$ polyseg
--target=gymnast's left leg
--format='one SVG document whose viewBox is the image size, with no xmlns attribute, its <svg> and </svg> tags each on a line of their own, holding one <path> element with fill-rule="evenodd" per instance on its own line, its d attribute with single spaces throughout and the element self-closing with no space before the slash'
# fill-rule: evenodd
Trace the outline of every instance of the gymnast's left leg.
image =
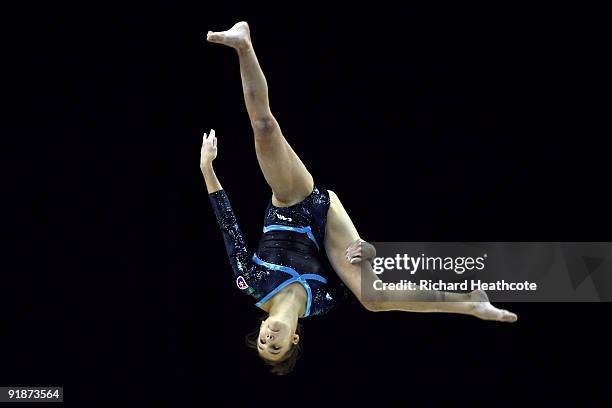
<svg viewBox="0 0 612 408">
<path fill-rule="evenodd" d="M 245 104 L 254 134 L 255 149 L 258 161 L 263 174 L 273 193 L 273 204 L 279 207 L 292 205 L 301 201 L 312 192 L 314 187 L 313 178 L 301 160 L 286 140 L 277 121 L 272 113 L 269 102 L 267 81 L 259 63 L 250 35 L 250 28 L 246 22 L 239 22 L 227 31 L 217 32 L 209 32 L 206 37 L 209 42 L 221 44 L 232 48 L 236 51 L 238 56 Z"/>
<path fill-rule="evenodd" d="M 350 218 L 336 194 L 330 191 L 330 206 L 327 216 L 325 247 L 330 263 L 341 279 L 367 310 L 374 311 L 393 311 L 456 313 L 471 315 L 487 320 L 494 320 L 508 322 L 513 322 L 517 320 L 517 316 L 509 311 L 498 309 L 489 303 L 487 295 L 484 291 L 475 291 L 468 293 L 457 293 L 428 290 L 402 291 L 375 291 L 376 298 L 364 300 L 361 291 L 362 285 L 372 285 L 377 278 L 372 269 L 371 262 L 363 257 L 359 263 L 350 263 L 347 259 L 346 252 L 347 248 L 358 246 L 353 244 L 361 239 Z M 357 248 L 356 253 L 361 256 L 363 248 Z"/>
</svg>

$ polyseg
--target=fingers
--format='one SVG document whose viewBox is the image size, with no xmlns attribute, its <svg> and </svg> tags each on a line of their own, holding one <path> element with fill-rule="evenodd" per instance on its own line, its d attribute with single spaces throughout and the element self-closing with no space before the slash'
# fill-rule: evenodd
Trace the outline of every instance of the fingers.
<svg viewBox="0 0 612 408">
<path fill-rule="evenodd" d="M 209 141 L 210 139 L 207 135 L 207 133 L 204 133 L 203 136 L 201 151 L 202 155 L 204 153 L 210 143 Z"/>
<path fill-rule="evenodd" d="M 353 257 L 358 255 L 361 256 L 361 249 L 350 249 L 345 252 L 345 256 L 349 259 Z"/>
<path fill-rule="evenodd" d="M 212 146 L 216 148 L 217 144 L 217 139 L 215 134 L 215 130 L 213 129 L 211 129 L 209 138 L 212 138 Z"/>
<path fill-rule="evenodd" d="M 353 264 L 361 262 L 362 260 L 361 256 L 357 256 L 352 258 L 349 260 L 349 263 Z"/>
<path fill-rule="evenodd" d="M 206 132 L 204 132 L 203 137 L 203 145 L 206 144 L 210 144 L 214 147 L 216 147 L 217 141 L 217 139 L 215 135 L 215 130 L 213 129 L 211 129 L 208 135 L 208 137 Z"/>
<path fill-rule="evenodd" d="M 355 241 L 347 247 L 346 252 L 350 252 L 349 251 L 354 249 L 360 246 L 360 242 L 359 241 Z"/>
<path fill-rule="evenodd" d="M 362 252 L 361 243 L 351 245 L 349 248 L 348 247 L 345 253 L 346 258 L 351 264 L 361 262 L 362 260 Z"/>
<path fill-rule="evenodd" d="M 361 251 L 362 247 L 362 242 L 366 242 L 360 239 L 353 243 L 346 249 L 346 253 L 357 251 Z"/>
</svg>

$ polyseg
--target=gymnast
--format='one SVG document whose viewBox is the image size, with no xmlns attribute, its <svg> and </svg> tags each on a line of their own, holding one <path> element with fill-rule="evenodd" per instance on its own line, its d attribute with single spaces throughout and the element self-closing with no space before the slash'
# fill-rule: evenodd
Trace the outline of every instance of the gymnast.
<svg viewBox="0 0 612 408">
<path fill-rule="evenodd" d="M 275 374 L 286 374 L 292 370 L 301 351 L 299 319 L 327 313 L 345 297 L 347 287 L 368 311 L 444 312 L 472 315 L 482 319 L 512 322 L 518 320 L 516 315 L 491 305 L 485 292 L 480 290 L 464 293 L 456 293 L 428 290 L 406 291 L 375 291 L 372 297 L 362 298 L 360 285 L 370 285 L 376 278 L 371 265 L 376 252 L 372 245 L 362 240 L 337 195 L 315 184 L 312 176 L 285 138 L 269 106 L 267 83 L 256 56 L 251 39 L 249 25 L 244 21 L 223 32 L 208 32 L 206 41 L 226 45 L 238 53 L 244 98 L 253 131 L 257 160 L 265 178 L 273 193 L 265 211 L 263 234 L 256 249 L 249 249 L 242 234 L 226 193 L 215 174 L 212 164 L 217 155 L 217 138 L 213 129 L 203 136 L 200 165 L 214 213 L 221 229 L 237 287 L 244 293 L 253 297 L 256 305 L 267 314 L 247 342 L 272 369 Z M 322 249 L 340 280 L 335 283 L 321 266 Z"/>
</svg>

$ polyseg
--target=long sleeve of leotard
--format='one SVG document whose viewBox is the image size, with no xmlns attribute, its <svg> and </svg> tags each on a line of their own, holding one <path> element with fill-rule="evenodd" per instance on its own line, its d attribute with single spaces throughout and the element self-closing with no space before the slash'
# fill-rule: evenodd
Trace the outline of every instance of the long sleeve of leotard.
<svg viewBox="0 0 612 408">
<path fill-rule="evenodd" d="M 250 260 L 249 251 L 243 235 L 241 231 L 225 190 L 222 189 L 209 194 L 209 198 L 219 226 L 223 235 L 226 249 L 233 271 L 235 279 L 246 273 Z"/>
</svg>

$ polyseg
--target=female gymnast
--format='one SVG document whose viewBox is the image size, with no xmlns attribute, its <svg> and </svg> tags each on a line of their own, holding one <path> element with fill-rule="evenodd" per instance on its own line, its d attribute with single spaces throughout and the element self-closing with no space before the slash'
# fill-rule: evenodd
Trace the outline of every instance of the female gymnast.
<svg viewBox="0 0 612 408">
<path fill-rule="evenodd" d="M 472 315 L 487 320 L 514 322 L 518 318 L 515 314 L 496 308 L 490 304 L 485 292 L 455 293 L 425 290 L 415 291 L 377 291 L 375 299 L 361 297 L 361 285 L 371 284 L 376 278 L 371 265 L 376 252 L 373 246 L 362 240 L 338 197 L 333 191 L 318 187 L 303 163 L 288 143 L 270 109 L 266 79 L 259 65 L 251 39 L 247 22 L 239 22 L 228 31 L 207 33 L 207 41 L 232 47 L 238 53 L 245 103 L 253 130 L 257 159 L 264 176 L 272 191 L 272 195 L 265 211 L 263 234 L 255 251 L 248 248 L 239 227 L 226 193 L 215 174 L 212 163 L 217 155 L 217 140 L 214 129 L 204 134 L 200 164 L 214 212 L 222 232 L 237 286 L 244 293 L 253 297 L 258 307 L 267 312 L 250 343 L 264 361 L 272 366 L 272 373 L 285 374 L 292 371 L 301 349 L 299 318 L 328 313 L 344 296 L 347 287 L 368 311 L 448 312 Z M 342 281 L 334 285 L 321 266 L 321 251 L 323 247 L 334 270 Z"/>
</svg>

